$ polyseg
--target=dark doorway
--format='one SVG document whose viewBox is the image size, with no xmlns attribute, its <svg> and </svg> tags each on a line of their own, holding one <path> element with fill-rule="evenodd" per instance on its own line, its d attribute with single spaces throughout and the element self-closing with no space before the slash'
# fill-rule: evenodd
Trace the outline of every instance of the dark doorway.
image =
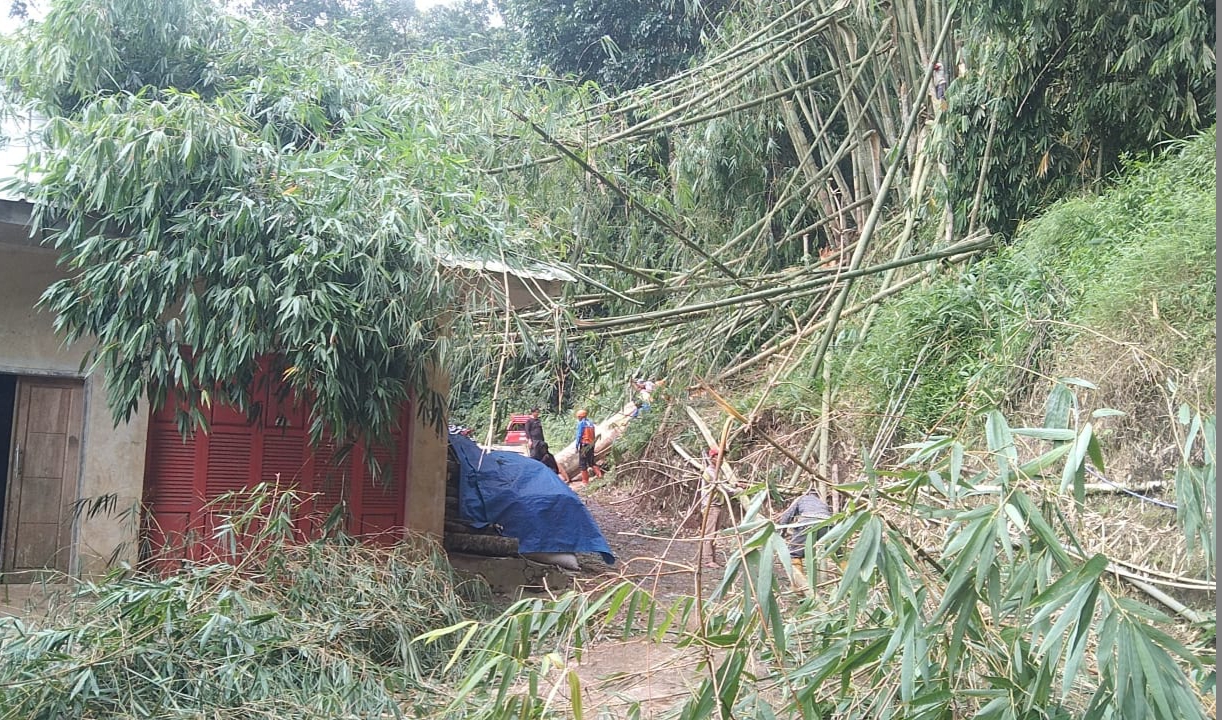
<svg viewBox="0 0 1222 720">
<path fill-rule="evenodd" d="M 2 464 L 0 468 L 0 538 L 4 538 L 5 501 L 7 497 L 7 487 L 11 465 L 11 451 L 17 380 L 17 375 L 0 374 L 0 460 Z"/>
</svg>

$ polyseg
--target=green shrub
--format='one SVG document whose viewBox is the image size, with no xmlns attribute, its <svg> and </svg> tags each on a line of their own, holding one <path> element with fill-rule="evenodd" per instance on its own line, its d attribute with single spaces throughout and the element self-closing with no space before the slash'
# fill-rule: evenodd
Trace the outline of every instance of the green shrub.
<svg viewBox="0 0 1222 720">
<path fill-rule="evenodd" d="M 842 394 L 864 400 L 870 420 L 863 432 L 877 431 L 882 416 L 900 414 L 899 437 L 916 437 L 961 427 L 983 407 L 1015 408 L 1085 330 L 1152 348 L 1171 348 L 1164 360 L 1187 370 L 1214 354 L 1216 290 L 1215 131 L 1211 129 L 1156 162 L 1129 165 L 1118 185 L 1102 195 L 1066 199 L 1020 229 L 1014 243 L 959 272 L 905 292 L 882 310 L 877 323 L 844 371 Z"/>
</svg>

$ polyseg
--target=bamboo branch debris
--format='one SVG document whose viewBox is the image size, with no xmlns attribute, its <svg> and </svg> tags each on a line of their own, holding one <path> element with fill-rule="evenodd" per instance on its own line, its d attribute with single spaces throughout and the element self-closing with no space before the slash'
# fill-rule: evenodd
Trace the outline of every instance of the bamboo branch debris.
<svg viewBox="0 0 1222 720">
<path fill-rule="evenodd" d="M 700 245 L 690 238 L 676 225 L 669 219 L 662 216 L 646 204 L 642 203 L 608 177 L 598 171 L 590 165 L 585 160 L 556 140 L 546 131 L 527 117 L 511 110 L 512 114 L 538 134 L 543 140 L 557 148 L 563 154 L 618 195 L 631 206 L 643 212 L 661 227 L 694 252 L 704 257 L 711 262 L 728 277 L 733 279 L 745 288 L 749 288 L 738 275 L 719 260 L 710 255 Z"/>
<path fill-rule="evenodd" d="M 893 150 L 893 158 L 878 190 L 869 216 L 859 238 L 858 245 L 850 262 L 850 271 L 846 275 L 846 281 L 834 303 L 828 317 L 828 324 L 817 347 L 812 365 L 816 369 L 821 366 L 845 305 L 855 277 L 852 273 L 857 270 L 865 255 L 883 210 L 884 201 L 901 165 L 897 152 Z M 923 102 L 917 100 L 906 120 L 900 136 L 900 147 L 904 147 L 915 128 Z M 948 12 L 933 51 L 935 55 L 940 49 L 951 28 L 954 14 Z M 915 97 L 921 100 L 932 77 L 933 69 L 931 64 L 926 70 L 920 87 L 916 89 Z"/>
<path fill-rule="evenodd" d="M 578 330 L 611 328 L 626 325 L 646 324 L 654 321 L 702 313 L 726 307 L 738 306 L 746 303 L 777 299 L 791 300 L 814 294 L 835 282 L 837 277 L 823 273 L 822 276 L 812 280 L 787 286 L 774 287 L 734 296 L 669 309 L 595 320 L 576 320 L 573 327 Z M 943 249 L 931 251 L 893 261 L 842 273 L 838 278 L 844 280 L 877 274 L 893 268 L 964 256 L 993 247 L 994 241 L 990 238 L 964 241 Z"/>
<path fill-rule="evenodd" d="M 618 142 L 689 126 L 753 108 L 779 98 L 784 94 L 811 88 L 840 70 L 835 70 L 809 78 L 770 95 L 758 96 L 727 106 L 728 99 L 745 88 L 759 69 L 794 52 L 831 27 L 849 9 L 851 2 L 841 1 L 822 13 L 783 27 L 780 32 L 757 42 L 740 42 L 738 46 L 709 60 L 700 66 L 683 72 L 650 86 L 646 86 L 583 108 L 567 118 L 578 127 L 593 123 L 589 118 L 629 117 L 674 100 L 676 104 L 620 130 L 579 145 L 589 151 Z M 567 146 L 560 145 L 560 153 L 526 161 L 487 169 L 488 174 L 504 174 L 565 160 Z M 777 18 L 767 27 L 774 27 L 804 10 L 799 6 Z M 663 122 L 674 116 L 680 116 L 675 121 Z M 865 63 L 870 57 L 862 57 L 859 62 Z M 762 30 L 751 37 L 757 39 Z M 686 111 L 696 115 L 683 116 Z"/>
<path fill-rule="evenodd" d="M 527 312 L 519 315 L 529 326 L 545 320 L 556 334 L 594 333 L 600 340 L 670 330 L 658 351 L 692 348 L 670 366 L 722 381 L 788 352 L 782 367 L 821 363 L 841 318 L 869 308 L 868 327 L 878 303 L 938 272 L 939 268 L 993 248 L 993 241 L 968 233 L 965 240 L 941 239 L 941 250 L 930 250 L 918 228 L 927 207 L 937 203 L 927 181 L 937 156 L 925 129 L 934 56 L 942 52 L 957 13 L 953 2 L 922 18 L 867 12 L 853 3 L 837 2 L 826 7 L 794 6 L 770 12 L 722 53 L 667 80 L 558 115 L 554 125 L 512 113 L 555 157 L 495 169 L 503 171 L 565 159 L 588 189 L 596 181 L 617 210 L 635 214 L 680 242 L 664 253 L 657 267 L 637 267 L 593 243 L 585 274 L 611 271 L 622 279 L 588 284 L 597 290 L 571 298 L 561 313 Z M 777 128 L 796 156 L 769 166 L 768 195 L 754 215 L 739 214 L 727 239 L 710 244 L 710 217 L 666 199 L 667 187 L 648 185 L 626 166 L 642 139 L 664 133 L 667 142 L 698 142 L 700 124 L 748 110 Z M 851 294 L 858 279 L 882 273 L 882 282 L 861 302 Z M 777 256 L 790 263 L 798 242 L 805 253 L 798 272 L 774 271 Z M 582 231 L 557 220 L 556 227 L 577 237 Z M 907 278 L 903 268 L 928 263 Z M 815 246 L 821 251 L 818 266 L 810 261 Z M 825 271 L 824 258 L 833 257 L 835 270 Z M 883 215 L 897 209 L 895 226 Z M 920 39 L 899 37 L 905 32 L 921 33 Z M 870 248 L 872 244 L 886 245 L 885 254 Z"/>
</svg>

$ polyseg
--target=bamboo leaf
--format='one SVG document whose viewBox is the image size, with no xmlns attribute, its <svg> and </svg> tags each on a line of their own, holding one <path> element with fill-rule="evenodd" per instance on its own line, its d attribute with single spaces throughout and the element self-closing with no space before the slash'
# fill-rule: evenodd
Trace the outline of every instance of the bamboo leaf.
<svg viewBox="0 0 1222 720">
<path fill-rule="evenodd" d="M 583 704 L 581 690 L 580 678 L 575 670 L 568 670 L 567 675 L 569 688 L 572 717 L 576 720 L 582 720 L 583 716 Z"/>
<path fill-rule="evenodd" d="M 1073 394 L 1064 382 L 1057 382 L 1053 387 L 1046 400 L 1043 428 L 1053 430 L 1068 429 L 1070 413 L 1073 406 L 1074 400 Z"/>
<path fill-rule="evenodd" d="M 1061 428 L 1016 428 L 1012 430 L 1014 434 L 1038 439 L 1056 441 L 1073 441 L 1076 437 L 1076 433 L 1072 430 Z"/>
<path fill-rule="evenodd" d="M 1083 502 L 1085 495 L 1085 471 L 1084 462 L 1089 450 L 1093 437 L 1092 425 L 1088 422 L 1083 427 L 1074 442 L 1064 469 L 1060 489 L 1063 493 L 1072 482 L 1075 500 L 1079 503 Z"/>
</svg>

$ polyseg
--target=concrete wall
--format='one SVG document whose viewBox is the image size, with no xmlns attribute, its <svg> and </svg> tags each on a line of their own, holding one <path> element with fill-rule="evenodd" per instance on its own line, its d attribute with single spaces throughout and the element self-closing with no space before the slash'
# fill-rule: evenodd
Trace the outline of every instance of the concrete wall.
<svg viewBox="0 0 1222 720">
<path fill-rule="evenodd" d="M 84 346 L 66 347 L 53 330 L 51 315 L 34 307 L 43 291 L 63 275 L 56 265 L 56 252 L 30 245 L 25 227 L 4 222 L 0 211 L 0 372 L 28 376 L 85 378 L 85 406 L 79 495 L 81 499 L 112 495 L 114 504 L 90 517 L 81 517 L 73 529 L 72 567 L 75 574 L 91 575 L 103 572 L 111 555 L 121 560 L 135 561 L 138 536 L 138 515 L 134 510 L 142 495 L 148 417 L 143 409 L 130 421 L 116 427 L 107 409 L 101 377 L 85 377 L 80 368 Z"/>
<path fill-rule="evenodd" d="M 438 540 L 442 538 L 444 527 L 447 448 L 448 444 L 444 428 L 439 432 L 416 417 L 410 436 L 411 444 L 406 497 L 405 525 L 410 531 L 430 535 Z M 430 374 L 432 386 L 444 397 L 449 393 L 449 379 L 447 374 L 434 369 Z"/>
</svg>

